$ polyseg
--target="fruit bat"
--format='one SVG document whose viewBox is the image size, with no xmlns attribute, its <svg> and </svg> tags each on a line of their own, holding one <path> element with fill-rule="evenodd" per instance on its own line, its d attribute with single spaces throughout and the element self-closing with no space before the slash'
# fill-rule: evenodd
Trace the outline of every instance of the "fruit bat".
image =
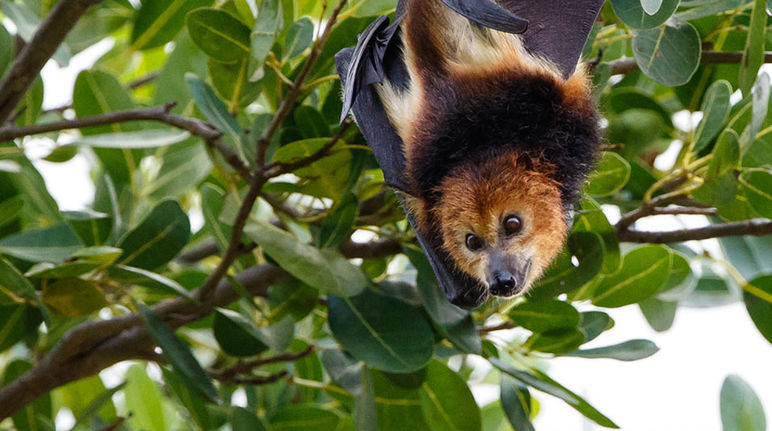
<svg viewBox="0 0 772 431">
<path fill-rule="evenodd" d="M 507 297 L 526 292 L 561 250 L 570 224 L 573 206 L 596 157 L 599 140 L 599 116 L 592 98 L 588 72 L 578 59 L 604 0 L 399 0 L 393 22 L 380 16 L 360 35 L 357 47 L 344 49 L 336 55 L 336 64 L 343 86 L 343 119 L 351 110 L 381 169 L 387 184 L 396 189 L 418 239 L 448 300 L 465 309 L 481 305 L 490 295 Z"/>
</svg>

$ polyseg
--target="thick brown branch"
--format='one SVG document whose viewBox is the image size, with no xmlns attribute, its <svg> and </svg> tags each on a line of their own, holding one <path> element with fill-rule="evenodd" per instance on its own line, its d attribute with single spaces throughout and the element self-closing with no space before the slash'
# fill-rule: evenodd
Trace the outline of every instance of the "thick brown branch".
<svg viewBox="0 0 772 431">
<path fill-rule="evenodd" d="M 752 219 L 747 221 L 729 223 L 717 224 L 699 228 L 660 232 L 651 232 L 631 230 L 626 230 L 618 231 L 618 236 L 619 240 L 624 242 L 645 243 L 670 243 L 694 240 L 702 240 L 730 236 L 740 236 L 744 235 L 763 236 L 772 234 L 772 220 L 768 219 Z"/>
<path fill-rule="evenodd" d="M 42 68 L 61 44 L 67 34 L 90 7 L 100 2 L 102 0 L 60 0 L 41 24 L 32 38 L 24 48 L 14 62 L 10 70 L 0 84 L 0 124 L 4 124 L 39 74 Z"/>
<path fill-rule="evenodd" d="M 743 52 L 702 51 L 701 64 L 739 64 L 742 60 Z M 613 75 L 630 73 L 639 70 L 639 66 L 634 58 L 625 58 L 608 63 L 611 65 L 611 74 Z M 765 52 L 764 59 L 764 63 L 772 63 L 772 52 Z"/>
</svg>

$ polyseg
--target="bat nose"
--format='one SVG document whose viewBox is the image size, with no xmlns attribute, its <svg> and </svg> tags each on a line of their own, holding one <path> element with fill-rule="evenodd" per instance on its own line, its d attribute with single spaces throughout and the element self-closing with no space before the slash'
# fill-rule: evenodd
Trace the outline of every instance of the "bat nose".
<svg viewBox="0 0 772 431">
<path fill-rule="evenodd" d="M 496 296 L 510 296 L 518 292 L 518 284 L 516 279 L 513 275 L 506 271 L 496 271 L 493 275 L 493 279 L 490 285 L 490 293 Z"/>
</svg>

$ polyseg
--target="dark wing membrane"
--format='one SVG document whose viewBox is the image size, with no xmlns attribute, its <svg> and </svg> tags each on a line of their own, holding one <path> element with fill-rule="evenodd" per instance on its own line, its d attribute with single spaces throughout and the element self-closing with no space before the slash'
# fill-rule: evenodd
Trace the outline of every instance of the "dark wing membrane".
<svg viewBox="0 0 772 431">
<path fill-rule="evenodd" d="M 444 4 L 459 14 L 476 23 L 486 27 L 505 32 L 519 34 L 525 32 L 528 27 L 529 21 L 520 17 L 508 10 L 489 0 L 441 0 Z"/>
<path fill-rule="evenodd" d="M 340 122 L 345 119 L 352 107 L 357 95 L 372 84 L 383 82 L 384 76 L 383 63 L 386 52 L 393 37 L 399 28 L 400 19 L 395 20 L 393 24 L 389 25 L 388 17 L 380 16 L 359 35 L 358 44 L 354 50 L 352 58 L 345 74 L 344 99 L 344 104 Z M 339 71 L 342 78 L 344 75 Z"/>
<path fill-rule="evenodd" d="M 404 180 L 405 160 L 402 148 L 402 142 L 391 123 L 375 90 L 371 85 L 364 85 L 352 94 L 351 108 L 357 120 L 357 124 L 372 150 L 377 161 L 383 172 L 386 184 L 406 193 L 411 193 Z M 409 81 L 409 75 L 396 47 L 387 50 L 383 62 L 378 66 L 393 85 L 400 87 L 406 86 Z M 355 49 L 348 48 L 341 51 L 335 57 L 337 71 L 340 76 L 345 94 L 353 84 L 352 76 L 348 73 L 354 57 Z M 358 79 L 355 73 L 353 79 Z"/>
<path fill-rule="evenodd" d="M 530 52 L 546 58 L 555 63 L 567 78 L 572 74 L 576 66 L 588 36 L 605 0 L 498 0 L 499 5 L 528 20 L 531 24 L 523 36 L 525 46 Z"/>
</svg>

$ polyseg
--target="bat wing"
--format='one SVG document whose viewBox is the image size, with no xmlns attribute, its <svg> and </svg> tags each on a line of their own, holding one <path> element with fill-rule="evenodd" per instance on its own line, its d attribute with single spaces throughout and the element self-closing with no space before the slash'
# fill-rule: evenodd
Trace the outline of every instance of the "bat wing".
<svg viewBox="0 0 772 431">
<path fill-rule="evenodd" d="M 523 35 L 525 47 L 532 53 L 539 55 L 552 61 L 563 73 L 566 78 L 572 74 L 577 64 L 586 40 L 605 0 L 498 0 L 501 6 L 529 21 L 531 25 Z"/>
</svg>

